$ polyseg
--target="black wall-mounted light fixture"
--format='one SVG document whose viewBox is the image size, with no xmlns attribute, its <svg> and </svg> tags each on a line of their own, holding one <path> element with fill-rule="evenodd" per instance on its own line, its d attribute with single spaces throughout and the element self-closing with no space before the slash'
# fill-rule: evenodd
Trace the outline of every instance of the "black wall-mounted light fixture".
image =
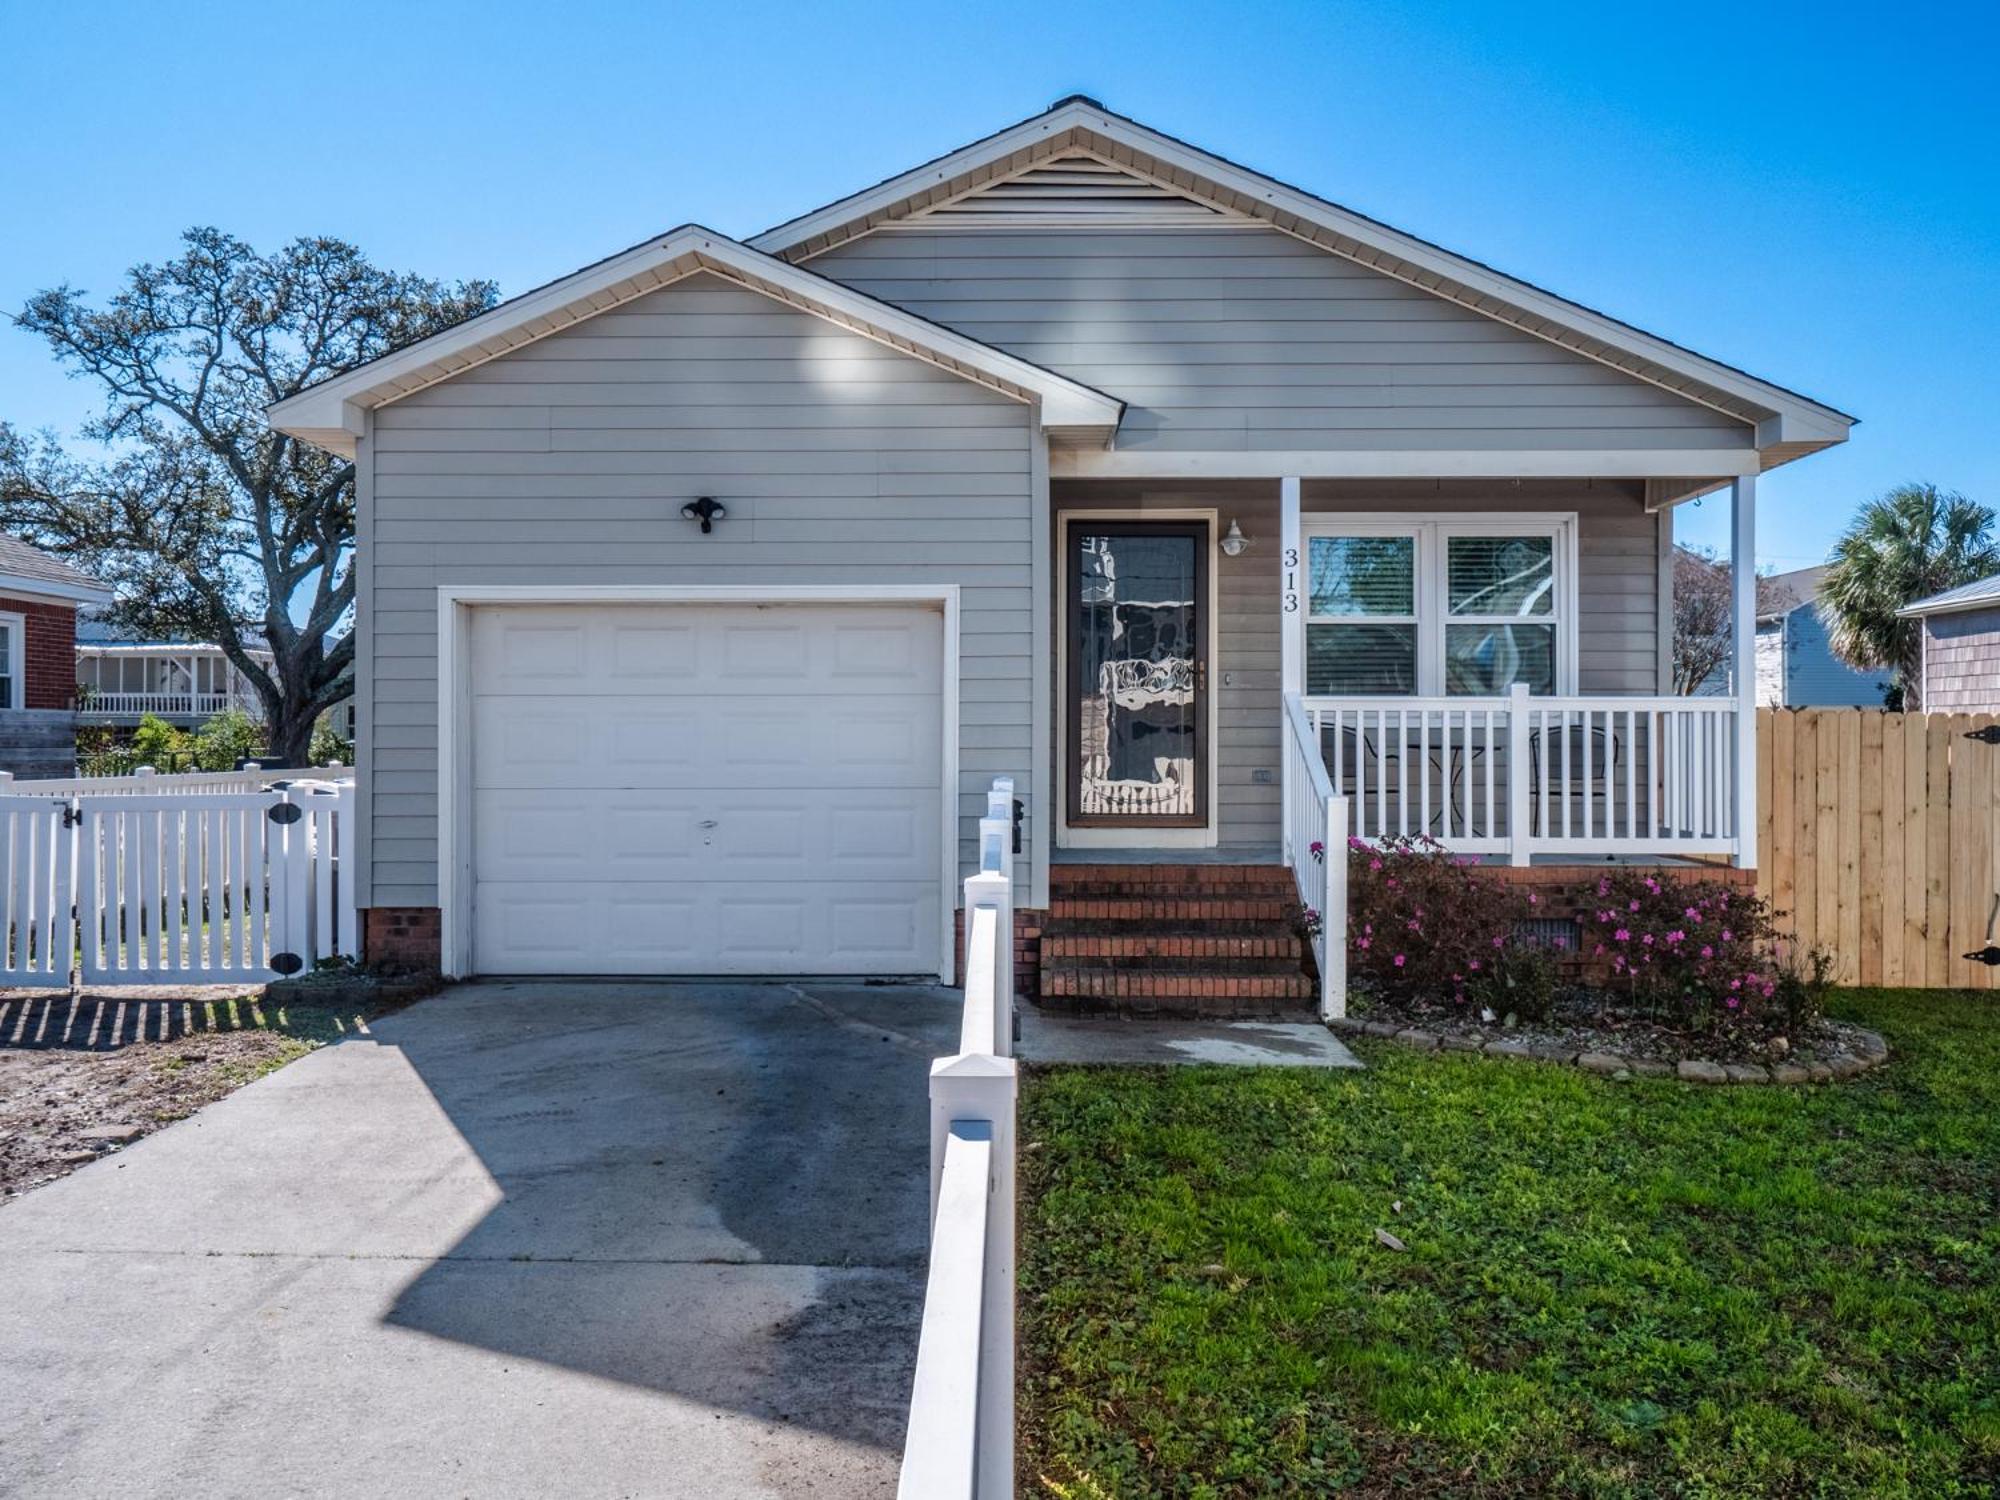
<svg viewBox="0 0 2000 1500">
<path fill-rule="evenodd" d="M 702 534 L 711 534 L 713 521 L 727 518 L 726 507 L 711 497 L 701 497 L 681 507 L 681 515 L 687 519 L 699 521 Z"/>
</svg>

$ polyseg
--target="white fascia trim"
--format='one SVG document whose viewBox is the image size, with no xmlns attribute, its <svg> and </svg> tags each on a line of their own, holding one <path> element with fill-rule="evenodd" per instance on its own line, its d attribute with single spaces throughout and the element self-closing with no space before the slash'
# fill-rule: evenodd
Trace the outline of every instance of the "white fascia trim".
<svg viewBox="0 0 2000 1500">
<path fill-rule="evenodd" d="M 368 412 L 595 315 L 700 272 L 708 271 L 1039 408 L 1044 426 L 1109 436 L 1122 416 L 1123 401 L 709 230 L 685 227 L 648 242 L 268 407 L 265 415 L 274 429 L 351 458 Z"/>
<path fill-rule="evenodd" d="M 1425 288 L 1427 277 L 1445 281 L 1615 348 L 1771 412 L 1771 418 L 1757 424 L 1757 443 L 1844 440 L 1853 420 L 1834 409 L 1777 387 L 1316 197 L 1288 187 L 1103 110 L 1072 103 L 1026 121 L 929 164 L 761 234 L 747 242 L 754 248 L 779 255 L 812 239 L 889 210 L 915 194 L 1076 129 L 1088 131 L 1182 171 L 1404 263 L 1401 267 L 1374 265 L 1384 273 Z M 1124 169 L 1151 176 L 1129 163 L 1117 162 Z M 1644 380 L 1643 371 L 1624 372 Z"/>
<path fill-rule="evenodd" d="M 25 576 L 0 573 L 0 593 L 13 597 L 26 597 L 75 605 L 108 606 L 115 602 L 115 594 L 109 589 L 100 586 L 69 584 Z"/>
<path fill-rule="evenodd" d="M 1896 617 L 1907 619 L 1926 619 L 1937 615 L 1981 611 L 2000 611 L 2000 596 L 1966 601 L 1931 605 L 1920 602 L 1897 611 Z"/>
<path fill-rule="evenodd" d="M 1306 478 L 1645 478 L 1693 473 L 1732 476 L 1758 473 L 1759 459 L 1754 449 L 1688 450 L 1526 450 L 1228 451 L 1098 450 L 1052 448 L 1050 473 L 1057 478 L 1241 479 Z"/>
<path fill-rule="evenodd" d="M 479 606 L 582 603 L 673 604 L 899 603 L 935 608 L 942 613 L 940 809 L 942 845 L 939 876 L 942 886 L 939 983 L 950 984 L 954 975 L 959 878 L 961 590 L 959 585 L 442 585 L 438 587 L 438 806 L 437 883 L 441 925 L 441 971 L 450 978 L 466 977 L 477 962 L 471 946 L 471 904 L 474 883 L 471 860 L 471 820 L 464 808 L 470 792 L 470 635 L 464 611 Z"/>
</svg>

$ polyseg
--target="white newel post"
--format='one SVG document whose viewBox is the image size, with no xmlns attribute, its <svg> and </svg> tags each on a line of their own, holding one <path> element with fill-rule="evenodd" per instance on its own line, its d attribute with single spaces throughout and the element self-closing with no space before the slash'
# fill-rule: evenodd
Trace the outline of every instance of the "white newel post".
<svg viewBox="0 0 2000 1500">
<path fill-rule="evenodd" d="M 1303 621 L 1306 608 L 1306 558 L 1303 550 L 1301 508 L 1301 480 L 1295 476 L 1280 479 L 1280 580 L 1281 694 L 1297 693 L 1303 696 L 1306 691 L 1303 668 Z M 1295 787 L 1290 755 L 1281 756 L 1281 826 L 1284 840 L 1283 859 L 1290 867 L 1300 852 L 1291 848 L 1295 801 L 1301 790 Z"/>
<path fill-rule="evenodd" d="M 1349 818 L 1347 798 L 1337 794 L 1328 801 L 1324 846 L 1325 895 L 1321 926 L 1321 1011 L 1323 1020 L 1345 1017 L 1348 929 L 1348 856 Z"/>
<path fill-rule="evenodd" d="M 1755 546 L 1755 476 L 1736 477 L 1732 487 L 1732 543 L 1731 566 L 1732 594 L 1732 650 L 1736 719 L 1734 767 L 1736 866 L 1749 867 L 1755 864 L 1757 840 L 1756 691 L 1755 654 L 1756 597 Z"/>
<path fill-rule="evenodd" d="M 1530 696 L 1527 684 L 1517 682 L 1510 686 L 1507 727 L 1508 759 L 1506 770 L 1508 799 L 1508 821 L 1507 838 L 1511 865 L 1526 867 L 1530 862 L 1531 797 Z"/>
<path fill-rule="evenodd" d="M 972 974 L 971 934 L 973 929 L 972 914 L 978 906 L 992 907 L 996 913 L 996 938 L 994 959 L 993 1030 L 992 1046 L 995 1056 L 1011 1056 L 1014 970 L 1013 935 L 1013 884 L 1009 864 L 1010 824 L 994 819 L 980 820 L 982 871 L 964 882 L 965 926 L 967 948 L 965 970 L 969 986 Z"/>
</svg>

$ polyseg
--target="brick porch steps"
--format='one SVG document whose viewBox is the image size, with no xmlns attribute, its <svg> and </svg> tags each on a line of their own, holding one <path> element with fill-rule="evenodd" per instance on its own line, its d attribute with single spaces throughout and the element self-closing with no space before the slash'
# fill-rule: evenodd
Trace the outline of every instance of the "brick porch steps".
<svg viewBox="0 0 2000 1500">
<path fill-rule="evenodd" d="M 1305 966 L 1307 949 L 1291 924 L 1295 898 L 1292 875 L 1280 865 L 1056 865 L 1051 872 L 1051 905 L 1040 937 L 1038 990 L 1045 1003 L 1098 1013 L 1238 1018 L 1296 1014 L 1309 1008 L 1317 990 Z"/>
</svg>

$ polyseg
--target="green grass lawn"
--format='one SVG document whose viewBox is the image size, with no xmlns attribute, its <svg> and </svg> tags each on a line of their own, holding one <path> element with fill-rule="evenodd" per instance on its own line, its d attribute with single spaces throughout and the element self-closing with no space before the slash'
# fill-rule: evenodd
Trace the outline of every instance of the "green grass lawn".
<svg viewBox="0 0 2000 1500">
<path fill-rule="evenodd" d="M 1883 1031 L 1896 1055 L 1887 1069 L 1841 1086 L 1719 1089 L 1649 1079 L 1616 1084 L 1564 1068 L 1409 1051 L 1360 1038 L 1366 1074 L 1227 1069 L 1038 1071 L 1023 1088 L 1022 1492 L 1074 1497 L 1170 1495 L 1992 1495 L 2000 1491 L 2000 997 L 1868 990 L 1837 995 L 1834 1012 Z M 1407 1242 L 1402 1253 L 1378 1245 L 1378 1227 Z"/>
</svg>

